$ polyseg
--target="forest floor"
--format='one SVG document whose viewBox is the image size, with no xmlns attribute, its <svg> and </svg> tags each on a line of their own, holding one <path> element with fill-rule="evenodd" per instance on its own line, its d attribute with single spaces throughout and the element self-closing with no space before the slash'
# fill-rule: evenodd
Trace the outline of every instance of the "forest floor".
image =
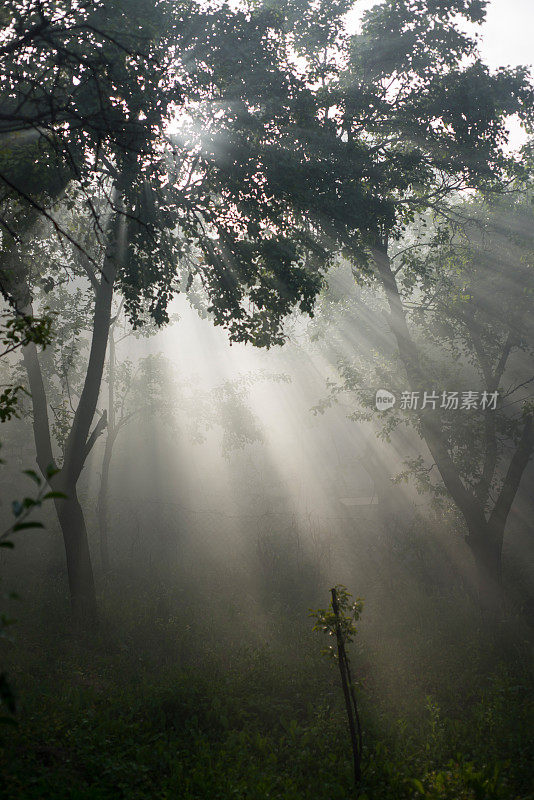
<svg viewBox="0 0 534 800">
<path fill-rule="evenodd" d="M 358 792 L 353 789 L 349 742 L 338 673 L 319 653 L 323 644 L 305 613 L 292 615 L 280 606 L 265 611 L 257 631 L 246 634 L 241 610 L 230 603 L 214 604 L 199 615 L 197 602 L 150 604 L 141 593 L 121 605 L 117 591 L 113 616 L 104 602 L 99 631 L 90 635 L 68 635 L 61 610 L 44 605 L 41 614 L 49 622 L 39 626 L 20 621 L 4 662 L 17 694 L 17 725 L 0 727 L 0 797 L 12 800 L 230 800 L 402 800 L 406 798 L 436 798 L 451 800 L 534 800 L 534 685 L 531 668 L 532 643 L 508 624 L 491 638 L 453 606 L 443 613 L 443 603 L 428 604 L 425 619 L 371 626 L 351 651 L 354 671 L 358 678 L 364 734 L 364 773 Z"/>
</svg>

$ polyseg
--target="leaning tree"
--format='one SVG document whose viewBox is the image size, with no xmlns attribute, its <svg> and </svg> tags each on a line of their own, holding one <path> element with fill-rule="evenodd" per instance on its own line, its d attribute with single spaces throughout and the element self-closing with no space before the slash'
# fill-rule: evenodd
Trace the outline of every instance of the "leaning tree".
<svg viewBox="0 0 534 800">
<path fill-rule="evenodd" d="M 322 298 L 319 312 L 311 326 L 312 337 L 336 368 L 337 379 L 331 379 L 322 407 L 342 401 L 353 421 L 371 424 L 378 436 L 390 444 L 405 465 L 397 478 L 412 479 L 420 492 L 427 492 L 463 530 L 462 513 L 428 457 L 406 432 L 412 430 L 424 440 L 419 411 L 429 408 L 435 427 L 463 483 L 482 506 L 494 533 L 496 576 L 500 578 L 505 531 L 533 450 L 532 401 L 534 334 L 530 312 L 534 287 L 534 267 L 530 196 L 518 193 L 486 204 L 467 200 L 456 206 L 454 224 L 442 222 L 437 228 L 422 218 L 392 250 L 390 256 L 412 340 L 418 352 L 426 384 L 412 392 L 392 334 L 384 323 L 388 312 L 387 299 L 379 284 L 360 286 L 352 282 L 349 264 L 342 264 Z M 397 398 L 394 407 L 376 412 L 376 389 L 385 387 Z M 366 467 L 380 486 L 384 481 L 384 471 L 368 449 Z"/>
<path fill-rule="evenodd" d="M 357 280 L 377 280 L 385 292 L 389 312 L 388 319 L 411 390 L 424 391 L 426 378 L 420 352 L 407 322 L 400 286 L 391 258 L 394 246 L 417 215 L 433 214 L 436 219 L 451 219 L 451 203 L 464 191 L 490 194 L 501 192 L 525 174 L 519 158 L 507 151 L 507 118 L 514 113 L 527 125 L 533 121 L 534 97 L 526 68 L 490 70 L 482 63 L 468 26 L 483 22 L 487 2 L 476 0 L 384 0 L 365 13 L 360 33 L 337 38 L 333 26 L 311 27 L 302 15 L 297 20 L 296 46 L 312 77 L 320 67 L 321 88 L 306 109 L 306 121 L 296 141 L 320 174 L 314 183 L 310 165 L 310 192 L 292 192 L 293 203 L 307 205 L 307 218 L 328 234 L 334 246 L 351 260 Z M 430 408 L 419 411 L 419 427 L 445 486 L 465 519 L 468 543 L 479 568 L 481 590 L 488 599 L 498 585 L 500 537 L 477 493 L 461 479 L 457 464 L 448 449 Z M 527 412 L 523 424 L 524 447 L 530 443 L 531 417 Z M 327 187 L 320 183 L 325 173 L 332 177 Z M 290 5 L 298 10 L 298 1 Z"/>
</svg>

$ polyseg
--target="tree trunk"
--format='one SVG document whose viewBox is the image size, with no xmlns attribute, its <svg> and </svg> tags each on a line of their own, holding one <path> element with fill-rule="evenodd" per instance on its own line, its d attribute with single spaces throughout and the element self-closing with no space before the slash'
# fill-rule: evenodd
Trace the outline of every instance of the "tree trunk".
<svg viewBox="0 0 534 800">
<path fill-rule="evenodd" d="M 97 510 L 99 530 L 99 540 L 101 564 L 104 575 L 109 573 L 111 567 L 109 553 L 108 518 L 109 474 L 115 436 L 111 431 L 108 431 L 102 465 L 99 491 L 97 505 Z"/>
<path fill-rule="evenodd" d="M 115 398 L 116 354 L 115 329 L 123 304 L 123 299 L 110 325 L 108 339 L 108 415 L 106 440 L 102 466 L 97 506 L 100 552 L 102 569 L 104 574 L 109 573 L 110 569 L 108 521 L 109 471 L 115 442 L 120 426 L 116 425 Z"/>
<path fill-rule="evenodd" d="M 437 466 L 444 484 L 463 516 L 468 530 L 467 542 L 473 555 L 478 576 L 478 586 L 481 609 L 493 616 L 502 608 L 502 550 L 506 521 L 524 471 L 534 449 L 534 425 L 532 415 L 527 416 L 520 442 L 512 458 L 501 490 L 488 519 L 482 503 L 464 484 L 447 448 L 440 431 L 431 418 L 431 411 L 420 411 L 421 434 Z M 373 250 L 374 261 L 385 292 L 390 311 L 389 324 L 396 340 L 412 391 L 422 390 L 424 386 L 424 375 L 420 365 L 418 349 L 410 333 L 402 300 L 387 250 L 387 242 Z"/>
<path fill-rule="evenodd" d="M 125 254 L 125 218 L 121 212 L 123 204 L 121 194 L 130 179 L 125 170 L 115 190 L 114 200 L 117 204 L 101 272 L 89 275 L 95 294 L 95 300 L 91 346 L 84 385 L 66 443 L 62 468 L 50 481 L 52 488 L 68 496 L 64 499 L 58 498 L 54 501 L 64 540 L 72 607 L 75 615 L 81 622 L 90 623 L 96 621 L 96 595 L 86 528 L 82 509 L 78 500 L 76 486 L 88 456 L 96 440 L 107 424 L 107 415 L 103 415 L 91 432 L 100 390 L 111 321 L 111 309 L 118 259 Z M 23 348 L 23 357 L 28 376 L 33 409 L 33 423 L 37 462 L 43 476 L 48 477 L 49 468 L 56 469 L 49 423 L 46 392 L 36 347 L 31 343 Z M 0 252 L 2 259 L 2 273 L 0 281 L 0 292 L 15 308 L 17 313 L 33 314 L 29 270 L 21 249 L 11 237 L 5 235 Z M 36 216 L 33 212 L 24 228 L 25 232 L 31 228 Z"/>
<path fill-rule="evenodd" d="M 75 621 L 86 627 L 94 625 L 97 619 L 97 607 L 94 580 L 85 522 L 83 512 L 77 496 L 75 484 L 65 486 L 60 482 L 53 487 L 67 495 L 67 499 L 55 499 L 55 505 L 64 541 L 72 611 Z"/>
<path fill-rule="evenodd" d="M 474 559 L 477 577 L 477 585 L 480 604 L 482 612 L 489 618 L 494 619 L 502 612 L 504 599 L 502 583 L 502 552 L 504 536 L 504 530 L 497 530 L 489 523 L 474 528 L 468 527 L 467 543 L 470 549 Z"/>
<path fill-rule="evenodd" d="M 88 365 L 84 385 L 65 448 L 64 462 L 60 471 L 51 481 L 52 488 L 67 495 L 67 499 L 56 499 L 55 504 L 64 540 L 72 607 L 75 618 L 84 625 L 96 622 L 96 598 L 91 560 L 83 512 L 77 497 L 77 483 L 87 458 L 96 440 L 107 424 L 107 414 L 102 416 L 91 433 L 91 427 L 95 412 L 103 374 L 111 316 L 111 308 L 116 270 L 115 254 L 122 217 L 117 213 L 112 227 L 111 240 L 105 257 L 100 279 L 95 288 L 95 302 L 92 337 Z M 46 393 L 36 347 L 32 342 L 22 350 L 28 376 L 33 409 L 33 423 L 38 465 L 46 478 L 48 467 L 55 467 L 49 424 Z M 22 313 L 31 313 L 30 305 Z"/>
</svg>

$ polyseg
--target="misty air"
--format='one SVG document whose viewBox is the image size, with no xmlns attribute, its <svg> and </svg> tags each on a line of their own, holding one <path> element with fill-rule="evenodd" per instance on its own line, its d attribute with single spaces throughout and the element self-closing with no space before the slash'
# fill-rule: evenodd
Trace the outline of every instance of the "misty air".
<svg viewBox="0 0 534 800">
<path fill-rule="evenodd" d="M 534 101 L 532 0 L 2 0 L 0 15 L 0 799 L 29 800 L 534 800 Z"/>
</svg>

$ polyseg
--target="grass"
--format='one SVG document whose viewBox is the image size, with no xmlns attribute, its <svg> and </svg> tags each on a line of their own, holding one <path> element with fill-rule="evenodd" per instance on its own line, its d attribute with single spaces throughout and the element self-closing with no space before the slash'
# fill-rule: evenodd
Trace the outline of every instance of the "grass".
<svg viewBox="0 0 534 800">
<path fill-rule="evenodd" d="M 298 800 L 399 800 L 422 797 L 449 800 L 532 800 L 534 707 L 528 645 L 507 629 L 507 641 L 489 639 L 473 627 L 458 638 L 460 610 L 439 616 L 437 608 L 427 611 L 429 620 L 403 626 L 391 619 L 390 628 L 373 623 L 352 653 L 354 669 L 361 681 L 360 694 L 365 735 L 364 776 L 357 796 L 354 791 L 346 722 L 336 671 L 320 656 L 321 642 L 311 633 L 306 613 L 292 615 L 273 610 L 264 615 L 262 633 L 251 631 L 243 645 L 244 617 L 237 606 L 182 601 L 159 618 L 143 595 L 118 606 L 119 591 L 109 602 L 99 633 L 91 637 L 66 636 L 63 620 L 41 627 L 21 623 L 6 664 L 19 698 L 16 728 L 3 728 L 0 754 L 2 798 L 37 800 Z"/>
</svg>

